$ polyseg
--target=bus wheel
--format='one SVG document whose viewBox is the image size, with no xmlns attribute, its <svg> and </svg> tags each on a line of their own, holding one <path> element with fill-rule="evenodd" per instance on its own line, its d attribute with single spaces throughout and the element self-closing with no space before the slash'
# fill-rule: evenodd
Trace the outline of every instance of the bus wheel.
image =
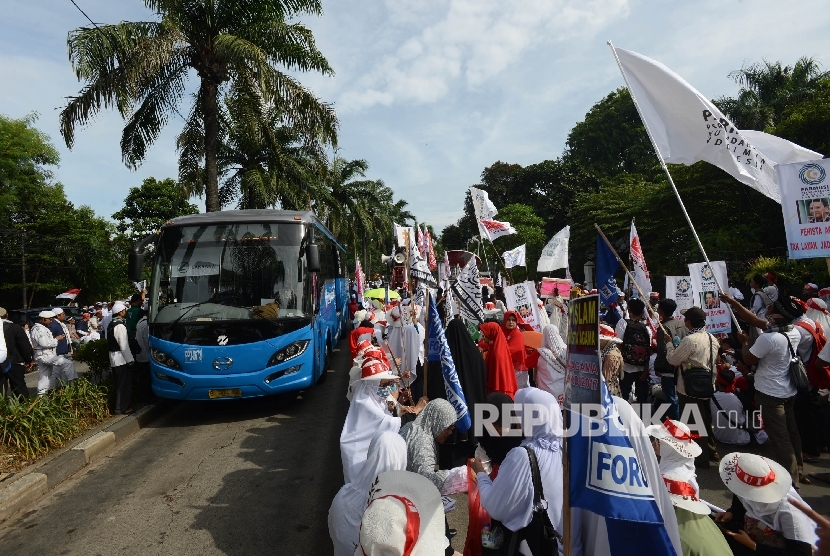
<svg viewBox="0 0 830 556">
<path fill-rule="evenodd" d="M 331 361 L 331 357 L 333 353 L 331 346 L 331 342 L 327 338 L 326 345 L 326 351 L 324 363 L 322 368 L 321 373 L 316 382 L 317 385 L 322 384 L 326 381 L 328 373 L 328 368 Z"/>
</svg>

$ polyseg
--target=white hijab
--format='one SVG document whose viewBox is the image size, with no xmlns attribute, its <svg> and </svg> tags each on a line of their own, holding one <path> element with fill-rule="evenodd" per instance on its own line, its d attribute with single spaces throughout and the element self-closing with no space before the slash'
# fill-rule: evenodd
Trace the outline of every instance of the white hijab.
<svg viewBox="0 0 830 556">
<path fill-rule="evenodd" d="M 738 498 L 746 510 L 748 516 L 759 520 L 776 531 L 781 532 L 787 539 L 805 542 L 815 547 L 818 538 L 815 532 L 816 524 L 805 514 L 788 502 L 787 498 L 792 498 L 806 504 L 795 489 L 791 488 L 782 500 L 772 503 L 763 503 L 751 501 L 738 496 Z"/>
<path fill-rule="evenodd" d="M 366 459 L 369 446 L 373 437 L 377 432 L 388 431 L 398 432 L 401 424 L 400 418 L 391 415 L 384 399 L 380 398 L 377 393 L 380 381 L 376 380 L 360 380 L 355 384 L 353 397 L 340 437 L 340 447 L 344 478 L 345 483 L 353 482 Z"/>
<path fill-rule="evenodd" d="M 612 396 L 623 424 L 649 483 L 652 487 L 654 497 L 663 518 L 668 536 L 677 555 L 683 554 L 676 516 L 668 491 L 662 486 L 663 482 L 656 455 L 651 445 L 649 436 L 643 423 L 629 403 L 616 396 Z M 572 555 L 610 556 L 611 551 L 604 517 L 579 508 L 572 508 L 572 542 L 573 546 Z"/>
<path fill-rule="evenodd" d="M 695 495 L 699 500 L 699 486 L 696 480 L 696 473 L 694 465 L 694 458 L 687 458 L 683 456 L 666 443 L 660 440 L 660 452 L 659 469 L 661 474 L 666 477 L 673 480 L 685 482 L 691 484 L 695 490 Z"/>
<path fill-rule="evenodd" d="M 376 477 L 383 472 L 397 470 L 406 470 L 406 443 L 395 431 L 382 431 L 375 434 L 369 447 L 366 461 L 355 478 L 354 482 L 345 484 L 334 498 L 328 514 L 329 531 L 334 547 L 334 556 L 352 556 L 359 542 L 359 537 L 361 518 L 366 507 L 370 488 Z"/>
<path fill-rule="evenodd" d="M 548 505 L 547 513 L 556 532 L 562 532 L 563 477 L 562 456 L 562 420 L 561 411 L 556 400 L 551 394 L 536 388 L 524 388 L 516 393 L 517 412 L 521 415 L 528 415 L 533 405 L 533 411 L 544 421 L 523 432 L 527 437 L 521 445 L 533 448 L 537 459 L 545 498 Z M 531 470 L 527 451 L 522 447 L 511 449 L 500 467 L 498 475 L 493 483 L 479 474 L 479 489 L 482 507 L 495 519 L 500 520 L 510 531 L 516 531 L 528 525 L 532 518 L 533 487 Z"/>
<path fill-rule="evenodd" d="M 830 316 L 825 312 L 818 309 L 810 308 L 805 313 L 806 317 L 821 325 L 825 335 L 830 334 Z M 810 301 L 826 310 L 826 304 L 821 298 L 817 298 Z"/>
<path fill-rule="evenodd" d="M 542 329 L 542 347 L 536 349 L 540 355 L 537 366 L 536 375 L 537 387 L 552 394 L 560 404 L 564 400 L 565 378 L 566 369 L 563 364 L 566 360 L 567 354 L 567 347 L 562 339 L 556 326 L 548 325 Z"/>
</svg>

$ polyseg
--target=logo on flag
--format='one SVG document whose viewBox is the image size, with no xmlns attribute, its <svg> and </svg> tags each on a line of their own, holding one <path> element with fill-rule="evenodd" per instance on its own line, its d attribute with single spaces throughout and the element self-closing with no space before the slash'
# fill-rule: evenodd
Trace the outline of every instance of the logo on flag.
<svg viewBox="0 0 830 556">
<path fill-rule="evenodd" d="M 515 266 L 525 266 L 526 250 L 526 245 L 522 245 L 512 250 L 507 251 L 503 253 L 503 257 L 506 268 L 511 268 Z"/>
<path fill-rule="evenodd" d="M 817 164 L 805 164 L 799 172 L 799 177 L 804 184 L 809 185 L 818 185 L 825 179 L 826 173 L 823 167 Z"/>
<path fill-rule="evenodd" d="M 597 234 L 596 261 L 596 275 L 597 289 L 603 304 L 608 305 L 618 299 L 619 293 L 619 289 L 613 275 L 619 270 L 619 262 L 616 257 L 599 234 Z"/>
</svg>

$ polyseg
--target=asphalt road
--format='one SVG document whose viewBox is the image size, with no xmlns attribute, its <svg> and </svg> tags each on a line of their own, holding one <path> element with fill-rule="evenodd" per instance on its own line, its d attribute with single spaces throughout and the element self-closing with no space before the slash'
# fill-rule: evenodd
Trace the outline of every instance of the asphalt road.
<svg viewBox="0 0 830 556">
<path fill-rule="evenodd" d="M 332 552 L 327 526 L 328 506 L 343 482 L 338 440 L 348 406 L 345 394 L 348 378 L 348 344 L 344 342 L 331 359 L 327 382 L 299 395 L 239 401 L 181 403 L 170 413 L 136 434 L 127 442 L 54 490 L 17 520 L 0 527 L 0 553 L 26 555 L 107 555 L 124 554 L 149 555 L 326 555 Z"/>
</svg>

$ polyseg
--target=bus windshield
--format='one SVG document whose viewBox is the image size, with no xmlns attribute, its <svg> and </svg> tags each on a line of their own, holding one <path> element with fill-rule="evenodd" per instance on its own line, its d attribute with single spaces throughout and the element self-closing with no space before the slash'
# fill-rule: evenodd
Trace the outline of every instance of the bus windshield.
<svg viewBox="0 0 830 556">
<path fill-rule="evenodd" d="M 150 317 L 153 323 L 237 320 L 255 318 L 274 319 L 288 317 L 302 317 L 310 315 L 311 303 L 306 294 L 304 260 L 300 255 L 305 229 L 302 223 L 266 223 L 258 222 L 164 228 L 156 253 L 151 294 L 153 300 Z"/>
</svg>

